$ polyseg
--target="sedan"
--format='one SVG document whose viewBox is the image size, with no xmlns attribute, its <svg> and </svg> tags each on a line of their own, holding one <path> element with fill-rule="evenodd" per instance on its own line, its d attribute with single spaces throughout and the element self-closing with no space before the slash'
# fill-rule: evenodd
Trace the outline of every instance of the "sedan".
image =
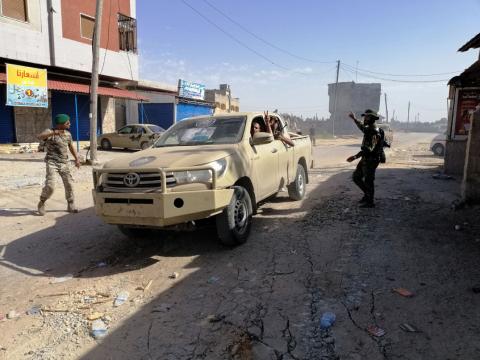
<svg viewBox="0 0 480 360">
<path fill-rule="evenodd" d="M 151 146 L 156 140 L 165 130 L 159 126 L 152 124 L 131 124 L 120 128 L 117 132 L 103 134 L 98 137 L 97 144 L 104 150 L 109 150 L 115 147 L 129 149 L 145 149 Z"/>
<path fill-rule="evenodd" d="M 435 136 L 430 145 L 430 148 L 433 153 L 438 156 L 444 156 L 445 152 L 446 140 L 446 135 L 443 134 Z"/>
</svg>

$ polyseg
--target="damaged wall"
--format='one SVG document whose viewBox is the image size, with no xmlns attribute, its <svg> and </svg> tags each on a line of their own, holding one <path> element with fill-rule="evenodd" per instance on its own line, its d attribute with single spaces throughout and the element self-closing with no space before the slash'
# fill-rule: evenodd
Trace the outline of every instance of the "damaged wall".
<svg viewBox="0 0 480 360">
<path fill-rule="evenodd" d="M 474 115 L 472 121 L 468 139 L 462 187 L 462 199 L 467 202 L 480 203 L 480 110 L 477 110 Z"/>
</svg>

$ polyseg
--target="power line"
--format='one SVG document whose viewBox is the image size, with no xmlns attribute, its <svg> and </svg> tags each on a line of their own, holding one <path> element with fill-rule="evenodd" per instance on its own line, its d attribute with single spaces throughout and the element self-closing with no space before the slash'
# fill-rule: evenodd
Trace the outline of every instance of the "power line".
<svg viewBox="0 0 480 360">
<path fill-rule="evenodd" d="M 429 80 L 420 80 L 398 79 L 391 79 L 377 76 L 365 73 L 361 71 L 358 71 L 358 74 L 364 77 L 369 78 L 386 81 L 390 82 L 405 83 L 445 83 L 450 80 L 449 79 Z M 344 70 L 349 72 L 355 75 L 355 71 L 345 67 Z"/>
<path fill-rule="evenodd" d="M 207 0 L 203 0 L 206 4 L 233 23 L 252 36 L 258 40 L 277 50 L 297 59 L 310 62 L 327 64 L 331 63 L 335 63 L 337 61 L 322 61 L 311 59 L 301 56 L 295 54 L 268 41 L 262 37 L 254 33 L 243 25 L 232 18 L 224 12 L 212 4 Z"/>
<path fill-rule="evenodd" d="M 437 76 L 446 75 L 457 74 L 463 71 L 457 71 L 441 73 L 423 74 L 399 74 L 385 73 L 372 71 L 355 67 L 351 65 L 345 63 L 341 63 L 352 70 L 358 70 L 365 73 L 381 75 L 387 76 L 402 77 L 424 77 Z"/>
</svg>

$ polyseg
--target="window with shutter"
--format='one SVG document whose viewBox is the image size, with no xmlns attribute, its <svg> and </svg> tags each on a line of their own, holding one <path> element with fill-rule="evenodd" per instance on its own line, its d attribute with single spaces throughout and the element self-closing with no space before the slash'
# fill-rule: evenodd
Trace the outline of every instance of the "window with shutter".
<svg viewBox="0 0 480 360">
<path fill-rule="evenodd" d="M 95 20 L 95 19 L 91 17 L 82 14 L 80 15 L 81 29 L 81 37 L 89 39 L 93 39 Z"/>
<path fill-rule="evenodd" d="M 7 17 L 26 22 L 28 21 L 27 7 L 26 0 L 1 0 L 0 4 L 1 6 L 1 15 Z"/>
<path fill-rule="evenodd" d="M 133 52 L 136 53 L 137 51 L 137 28 L 136 19 L 126 16 L 127 15 L 118 14 L 118 19 L 119 41 L 119 46 L 120 50 Z"/>
</svg>

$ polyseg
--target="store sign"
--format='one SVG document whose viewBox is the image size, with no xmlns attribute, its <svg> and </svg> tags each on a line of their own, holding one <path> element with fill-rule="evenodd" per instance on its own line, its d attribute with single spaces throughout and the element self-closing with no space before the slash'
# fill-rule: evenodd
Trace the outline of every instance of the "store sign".
<svg viewBox="0 0 480 360">
<path fill-rule="evenodd" d="M 195 83 L 180 79 L 178 84 L 178 88 L 179 96 L 181 97 L 200 100 L 204 100 L 205 96 L 205 85 Z"/>
<path fill-rule="evenodd" d="M 47 70 L 10 64 L 7 64 L 7 88 L 6 105 L 11 106 L 36 107 L 48 108 Z"/>
<path fill-rule="evenodd" d="M 480 89 L 460 89 L 458 94 L 458 98 L 456 114 L 455 127 L 455 135 L 468 135 L 470 128 L 473 114 L 477 108 L 480 104 Z"/>
</svg>

